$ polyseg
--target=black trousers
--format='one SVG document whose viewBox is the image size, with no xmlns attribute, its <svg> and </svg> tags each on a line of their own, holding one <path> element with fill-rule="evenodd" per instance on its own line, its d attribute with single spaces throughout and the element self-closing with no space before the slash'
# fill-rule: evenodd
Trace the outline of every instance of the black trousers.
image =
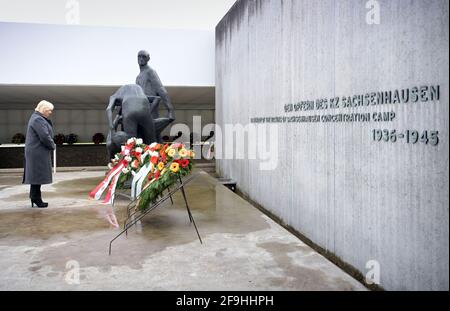
<svg viewBox="0 0 450 311">
<path fill-rule="evenodd" d="M 30 199 L 40 201 L 38 200 L 42 200 L 41 195 L 41 185 L 30 185 Z"/>
</svg>

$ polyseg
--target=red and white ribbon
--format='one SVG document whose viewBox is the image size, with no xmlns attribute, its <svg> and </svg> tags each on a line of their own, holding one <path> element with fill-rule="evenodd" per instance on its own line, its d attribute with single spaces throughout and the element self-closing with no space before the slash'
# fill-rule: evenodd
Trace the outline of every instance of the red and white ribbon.
<svg viewBox="0 0 450 311">
<path fill-rule="evenodd" d="M 103 202 L 101 203 L 106 204 L 111 204 L 114 202 L 115 192 L 118 180 L 121 174 L 121 170 L 119 173 L 114 176 L 111 183 L 107 194 Z"/>
<path fill-rule="evenodd" d="M 105 179 L 92 191 L 91 192 L 89 196 L 94 199 L 96 200 L 100 200 L 101 196 L 108 186 L 113 178 L 120 175 L 125 164 L 124 161 L 122 161 L 114 167 L 113 168 L 107 175 Z"/>
<path fill-rule="evenodd" d="M 102 195 L 109 185 L 110 186 L 106 197 L 103 203 L 107 204 L 108 203 L 113 203 L 114 199 L 114 195 L 118 180 L 122 172 L 122 169 L 128 166 L 128 161 L 124 159 L 111 169 L 105 178 L 89 195 L 92 198 L 96 200 L 100 200 Z M 128 156 L 133 146 L 122 146 L 121 155 L 125 155 Z"/>
</svg>

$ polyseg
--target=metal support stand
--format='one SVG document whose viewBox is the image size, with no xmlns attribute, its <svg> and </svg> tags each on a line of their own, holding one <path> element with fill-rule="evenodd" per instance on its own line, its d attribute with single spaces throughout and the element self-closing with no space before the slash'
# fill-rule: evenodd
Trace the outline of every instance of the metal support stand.
<svg viewBox="0 0 450 311">
<path fill-rule="evenodd" d="M 202 244 L 202 241 L 193 217 L 189 207 L 188 204 L 184 188 L 183 183 L 180 176 L 179 181 L 180 181 L 182 194 L 186 205 L 187 210 L 190 220 L 190 222 L 194 224 L 195 229 L 201 244 Z"/>
<path fill-rule="evenodd" d="M 194 179 L 198 174 L 198 173 L 190 176 L 183 180 L 180 176 L 178 183 L 174 189 L 168 189 L 168 193 L 160 198 L 146 209 L 144 210 L 138 210 L 136 207 L 140 197 L 138 197 L 130 202 L 127 206 L 127 217 L 124 222 L 123 230 L 118 234 L 110 241 L 109 248 L 109 256 L 111 253 L 112 243 L 119 237 L 124 233 L 127 235 L 129 229 L 144 217 L 150 212 L 155 209 L 168 199 L 170 199 L 173 205 L 172 195 L 177 191 L 181 189 L 182 194 L 184 199 L 190 222 L 194 224 L 195 229 L 200 242 L 202 245 L 202 241 L 196 225 L 192 214 L 188 204 L 184 186 Z M 130 196 L 120 193 L 120 195 L 130 198 Z"/>
</svg>

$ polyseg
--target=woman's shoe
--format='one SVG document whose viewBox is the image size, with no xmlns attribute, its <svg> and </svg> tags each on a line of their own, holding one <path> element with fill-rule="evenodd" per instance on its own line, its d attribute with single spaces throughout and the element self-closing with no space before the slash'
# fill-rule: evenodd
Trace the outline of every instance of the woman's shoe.
<svg viewBox="0 0 450 311">
<path fill-rule="evenodd" d="M 31 200 L 31 204 L 33 208 L 34 207 L 35 203 L 38 208 L 46 208 L 48 205 L 48 203 L 46 202 L 41 201 L 43 200 Z"/>
</svg>

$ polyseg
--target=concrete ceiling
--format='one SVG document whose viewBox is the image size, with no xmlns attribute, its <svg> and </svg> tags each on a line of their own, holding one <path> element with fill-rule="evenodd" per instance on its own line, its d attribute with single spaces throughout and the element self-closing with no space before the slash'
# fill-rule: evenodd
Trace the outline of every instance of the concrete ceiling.
<svg viewBox="0 0 450 311">
<path fill-rule="evenodd" d="M 45 99 L 53 103 L 56 109 L 101 109 L 106 108 L 110 96 L 121 86 L 92 86 L 70 85 L 22 85 L 0 84 L 0 110 L 5 109 L 33 109 L 40 100 Z M 215 104 L 215 87 L 190 87 L 168 86 L 166 88 L 176 109 L 202 108 L 209 109 L 214 108 Z"/>
</svg>

